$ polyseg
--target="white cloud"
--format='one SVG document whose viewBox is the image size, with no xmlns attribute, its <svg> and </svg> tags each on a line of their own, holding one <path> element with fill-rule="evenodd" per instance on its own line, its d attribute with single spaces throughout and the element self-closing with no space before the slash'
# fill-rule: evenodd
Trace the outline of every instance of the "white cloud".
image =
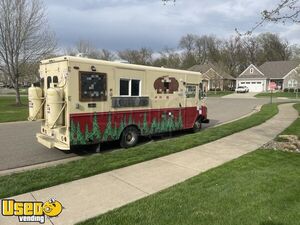
<svg viewBox="0 0 300 225">
<path fill-rule="evenodd" d="M 251 29 L 260 18 L 259 12 L 274 5 L 274 0 L 264 0 L 260 1 L 246 0 L 177 0 L 175 5 L 171 4 L 163 5 L 160 0 L 153 0 L 151 1 L 141 0 L 75 0 L 71 1 L 63 0 L 52 0 L 47 2 L 49 19 L 50 24 L 59 39 L 59 43 L 63 46 L 68 45 L 72 45 L 80 39 L 85 39 L 91 41 L 96 47 L 117 50 L 131 48 L 139 48 L 143 46 L 152 48 L 158 50 L 166 46 L 172 47 L 176 47 L 180 38 L 187 33 L 206 34 L 214 34 L 219 37 L 227 37 L 234 34 L 234 29 L 237 28 L 243 31 Z M 272 31 L 282 32 L 285 38 L 298 41 L 299 32 L 296 25 L 291 26 L 287 26 L 283 28 L 279 25 L 267 26 L 257 29 L 257 32 Z"/>
</svg>

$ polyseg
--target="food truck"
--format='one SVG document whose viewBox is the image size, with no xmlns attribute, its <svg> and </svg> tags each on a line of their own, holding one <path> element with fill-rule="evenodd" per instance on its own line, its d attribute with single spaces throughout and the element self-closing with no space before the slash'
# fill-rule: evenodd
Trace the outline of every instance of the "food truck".
<svg viewBox="0 0 300 225">
<path fill-rule="evenodd" d="M 140 136 L 147 136 L 180 130 L 191 129 L 197 132 L 201 127 L 201 123 L 208 122 L 207 115 L 207 108 L 202 98 L 202 86 L 203 74 L 196 72 L 138 65 L 77 57 L 63 56 L 41 61 L 40 69 L 41 87 L 29 87 L 29 121 L 41 120 L 41 130 L 36 136 L 39 143 L 49 148 L 57 148 L 63 150 L 70 150 L 73 146 L 84 145 L 99 145 L 104 142 L 119 140 L 122 147 L 127 148 L 136 145 Z"/>
</svg>

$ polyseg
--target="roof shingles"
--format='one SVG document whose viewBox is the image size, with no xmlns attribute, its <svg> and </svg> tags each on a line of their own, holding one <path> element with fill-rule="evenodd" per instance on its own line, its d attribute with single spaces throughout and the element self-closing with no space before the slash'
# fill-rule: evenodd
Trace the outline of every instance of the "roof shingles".
<svg viewBox="0 0 300 225">
<path fill-rule="evenodd" d="M 299 66 L 300 62 L 298 61 L 268 61 L 270 62 L 266 62 L 259 67 L 259 70 L 268 78 L 274 78 L 281 79 L 286 75 L 292 70 Z"/>
<path fill-rule="evenodd" d="M 236 79 L 221 69 L 217 66 L 211 63 L 206 63 L 199 65 L 195 65 L 189 68 L 188 70 L 192 71 L 201 72 L 203 74 L 207 72 L 208 70 L 212 69 L 218 73 L 218 75 L 219 75 L 225 79 L 232 79 L 232 80 Z"/>
</svg>

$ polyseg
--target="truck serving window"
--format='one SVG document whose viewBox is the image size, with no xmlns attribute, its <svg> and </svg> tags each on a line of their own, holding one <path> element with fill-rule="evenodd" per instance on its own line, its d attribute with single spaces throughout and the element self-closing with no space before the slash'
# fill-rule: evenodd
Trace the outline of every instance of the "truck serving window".
<svg viewBox="0 0 300 225">
<path fill-rule="evenodd" d="M 127 79 L 120 79 L 120 96 L 140 96 L 140 80 L 139 80 L 131 79 L 133 80 Z"/>
<path fill-rule="evenodd" d="M 107 75 L 106 73 L 88 72 L 80 72 L 79 75 L 79 85 L 80 101 L 106 101 L 107 99 L 107 94 L 106 96 L 107 90 L 107 83 L 106 85 L 107 79 Z"/>
</svg>

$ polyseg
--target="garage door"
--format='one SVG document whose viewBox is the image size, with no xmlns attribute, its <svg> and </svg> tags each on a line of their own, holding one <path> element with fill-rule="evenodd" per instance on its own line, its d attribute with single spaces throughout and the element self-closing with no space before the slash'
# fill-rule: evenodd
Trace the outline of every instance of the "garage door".
<svg viewBox="0 0 300 225">
<path fill-rule="evenodd" d="M 249 88 L 249 92 L 263 92 L 264 88 L 264 86 L 262 85 L 264 85 L 262 81 L 248 81 L 246 82 L 242 82 L 241 81 L 240 86 L 247 86 Z"/>
</svg>

